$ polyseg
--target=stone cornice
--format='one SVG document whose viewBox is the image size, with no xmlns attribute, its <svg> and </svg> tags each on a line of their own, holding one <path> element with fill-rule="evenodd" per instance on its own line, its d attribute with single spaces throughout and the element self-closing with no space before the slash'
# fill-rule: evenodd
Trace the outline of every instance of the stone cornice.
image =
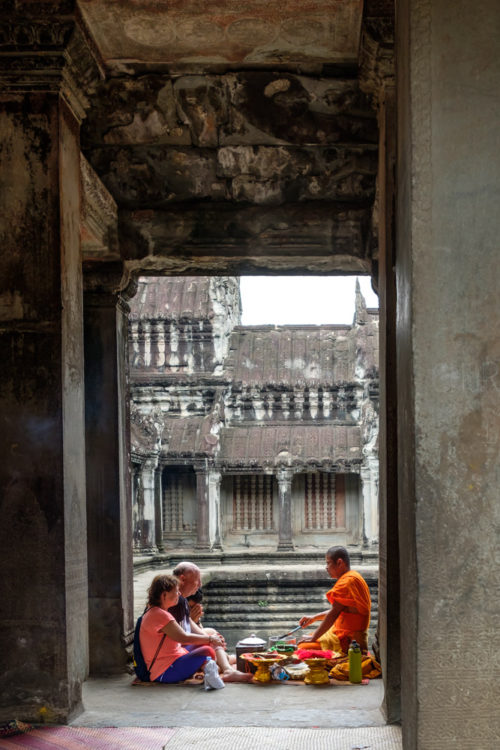
<svg viewBox="0 0 500 750">
<path fill-rule="evenodd" d="M 31 3 L 22 6 L 22 12 L 10 11 L 12 3 L 4 3 L 3 17 L 0 21 L 0 91 L 13 93 L 44 92 L 61 93 L 78 119 L 82 120 L 89 105 L 88 97 L 103 77 L 103 68 L 97 57 L 95 49 L 75 8 L 75 2 Z"/>
</svg>

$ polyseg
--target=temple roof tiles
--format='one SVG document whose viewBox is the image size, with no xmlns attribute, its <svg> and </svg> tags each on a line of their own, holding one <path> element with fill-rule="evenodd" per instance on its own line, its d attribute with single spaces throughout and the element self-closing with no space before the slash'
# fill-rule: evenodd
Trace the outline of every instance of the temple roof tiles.
<svg viewBox="0 0 500 750">
<path fill-rule="evenodd" d="M 226 373 L 231 375 L 234 382 L 249 385 L 280 384 L 297 385 L 328 383 L 343 383 L 355 380 L 356 340 L 351 334 L 351 326 L 288 326 L 236 327 L 232 334 L 229 354 L 225 364 Z"/>
<path fill-rule="evenodd" d="M 215 425 L 214 418 L 210 415 L 205 417 L 190 417 L 166 419 L 162 436 L 162 454 L 173 456 L 191 455 L 196 454 L 210 456 L 215 455 L 219 442 L 217 434 L 211 431 Z"/>
<path fill-rule="evenodd" d="M 352 466 L 361 463 L 361 435 L 359 426 L 334 424 L 324 425 L 243 425 L 221 428 L 220 433 L 212 415 L 204 417 L 164 418 L 161 439 L 161 454 L 165 459 L 198 455 L 222 461 L 225 466 L 241 467 L 256 465 L 268 466 L 302 464 L 319 464 Z M 154 436 L 147 426 L 131 422 L 132 449 L 134 453 L 148 455 L 154 447 Z"/>
<path fill-rule="evenodd" d="M 229 427 L 221 430 L 221 454 L 226 465 L 241 466 L 256 464 L 286 465 L 296 463 L 318 463 L 351 465 L 361 461 L 361 439 L 359 426 L 333 425 L 303 425 L 273 426 L 247 426 Z"/>
<path fill-rule="evenodd" d="M 138 291 L 130 303 L 130 320 L 151 320 L 156 319 L 177 320 L 181 319 L 204 320 L 213 317 L 212 304 L 210 296 L 210 285 L 211 277 L 185 277 L 141 278 Z"/>
</svg>

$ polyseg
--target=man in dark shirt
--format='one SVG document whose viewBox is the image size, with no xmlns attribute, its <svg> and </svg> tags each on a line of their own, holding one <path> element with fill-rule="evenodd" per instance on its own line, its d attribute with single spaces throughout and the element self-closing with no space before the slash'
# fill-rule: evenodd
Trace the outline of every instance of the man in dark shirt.
<svg viewBox="0 0 500 750">
<path fill-rule="evenodd" d="M 184 630 L 189 633 L 195 633 L 209 635 L 221 635 L 211 628 L 204 628 L 196 624 L 191 616 L 187 598 L 195 593 L 201 587 L 201 571 L 194 563 L 184 562 L 178 564 L 172 574 L 178 579 L 180 596 L 177 604 L 168 610 Z M 216 647 L 215 651 L 217 663 L 225 682 L 249 682 L 253 675 L 240 672 L 232 666 L 236 660 L 234 655 L 228 656 L 224 647 Z"/>
</svg>

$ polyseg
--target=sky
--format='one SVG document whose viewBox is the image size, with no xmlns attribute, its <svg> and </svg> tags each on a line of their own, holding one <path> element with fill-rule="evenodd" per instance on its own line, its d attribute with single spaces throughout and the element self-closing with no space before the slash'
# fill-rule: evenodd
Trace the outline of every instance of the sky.
<svg viewBox="0 0 500 750">
<path fill-rule="evenodd" d="M 361 290 L 366 301 L 367 307 L 378 307 L 378 298 L 371 288 L 371 279 L 367 276 L 288 276 L 284 277 L 274 276 L 246 276 L 240 278 L 240 287 L 243 307 L 242 325 L 282 324 L 352 324 L 355 307 L 355 280 L 359 278 Z"/>
</svg>

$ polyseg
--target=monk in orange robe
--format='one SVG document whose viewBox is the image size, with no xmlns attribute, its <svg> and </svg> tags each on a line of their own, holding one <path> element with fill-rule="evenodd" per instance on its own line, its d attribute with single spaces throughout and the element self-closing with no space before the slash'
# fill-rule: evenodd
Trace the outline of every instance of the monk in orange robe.
<svg viewBox="0 0 500 750">
<path fill-rule="evenodd" d="M 331 605 L 330 609 L 312 616 L 303 616 L 298 623 L 303 627 L 317 621 L 321 622 L 312 635 L 304 638 L 299 646 L 334 651 L 338 653 L 346 654 L 351 640 L 356 640 L 364 653 L 368 650 L 368 628 L 370 620 L 371 599 L 368 585 L 359 573 L 350 569 L 350 557 L 345 547 L 336 546 L 329 549 L 326 554 L 326 570 L 336 582 L 326 595 Z"/>
</svg>

